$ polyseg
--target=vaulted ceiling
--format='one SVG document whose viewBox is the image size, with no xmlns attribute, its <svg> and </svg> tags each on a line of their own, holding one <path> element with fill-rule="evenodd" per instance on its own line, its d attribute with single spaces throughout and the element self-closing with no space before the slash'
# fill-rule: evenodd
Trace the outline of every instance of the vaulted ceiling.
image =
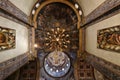
<svg viewBox="0 0 120 80">
<path fill-rule="evenodd" d="M 88 0 L 90 1 L 86 0 L 76 0 L 80 5 L 82 9 L 85 16 L 86 16 L 96 8 L 102 3 L 106 0 L 98 0 L 100 1 L 94 0 Z M 22 0 L 10 0 L 11 2 L 19 8 L 25 13 L 29 16 L 32 9 L 32 8 L 37 1 L 38 0 L 28 0 L 30 1 Z M 89 2 L 90 2 L 90 3 L 89 4 Z"/>
</svg>

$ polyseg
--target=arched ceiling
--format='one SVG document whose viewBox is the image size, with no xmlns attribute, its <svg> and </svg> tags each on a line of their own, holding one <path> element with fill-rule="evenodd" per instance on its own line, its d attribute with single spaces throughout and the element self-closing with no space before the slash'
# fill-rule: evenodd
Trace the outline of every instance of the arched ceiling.
<svg viewBox="0 0 120 80">
<path fill-rule="evenodd" d="M 90 13 L 102 3 L 106 0 L 88 0 L 90 1 L 86 0 L 76 0 L 80 5 L 82 9 L 85 16 L 86 16 Z M 34 6 L 34 4 L 39 0 L 28 0 L 30 1 L 24 0 L 9 0 L 20 9 L 29 16 L 33 6 Z"/>
</svg>

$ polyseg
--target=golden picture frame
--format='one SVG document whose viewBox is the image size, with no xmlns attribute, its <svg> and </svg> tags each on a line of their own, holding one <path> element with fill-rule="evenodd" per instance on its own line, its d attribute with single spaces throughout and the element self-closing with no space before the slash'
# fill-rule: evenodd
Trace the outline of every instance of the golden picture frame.
<svg viewBox="0 0 120 80">
<path fill-rule="evenodd" d="M 0 51 L 7 50 L 8 49 L 15 48 L 15 43 L 16 31 L 13 29 L 5 28 L 0 26 Z"/>
<path fill-rule="evenodd" d="M 115 26 L 103 29 L 97 31 L 97 48 L 106 50 L 111 51 L 119 52 L 120 54 L 120 25 L 116 25 L 118 26 Z"/>
</svg>

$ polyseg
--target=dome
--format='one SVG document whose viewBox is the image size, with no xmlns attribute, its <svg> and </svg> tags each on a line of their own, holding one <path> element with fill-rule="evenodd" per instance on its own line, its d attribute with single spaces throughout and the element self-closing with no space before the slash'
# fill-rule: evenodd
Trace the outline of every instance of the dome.
<svg viewBox="0 0 120 80">
<path fill-rule="evenodd" d="M 71 63 L 70 64 L 70 59 L 65 53 L 61 51 L 56 51 L 56 50 L 52 52 L 47 55 L 44 60 L 45 60 L 44 63 L 44 68 L 45 70 L 50 76 L 55 77 L 61 77 L 65 75 L 65 73 L 66 75 L 68 71 L 69 71 Z"/>
</svg>

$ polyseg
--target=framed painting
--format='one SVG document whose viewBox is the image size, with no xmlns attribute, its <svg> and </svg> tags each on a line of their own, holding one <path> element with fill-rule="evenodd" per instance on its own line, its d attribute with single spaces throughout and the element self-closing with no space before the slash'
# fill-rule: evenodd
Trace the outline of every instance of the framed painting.
<svg viewBox="0 0 120 80">
<path fill-rule="evenodd" d="M 5 28 L 0 26 L 0 51 L 7 50 L 8 49 L 15 48 L 15 41 L 16 31 L 13 29 Z"/>
<path fill-rule="evenodd" d="M 97 36 L 97 47 L 101 49 L 113 51 L 118 52 L 120 53 L 120 25 L 112 27 L 99 30 L 98 29 Z"/>
</svg>

